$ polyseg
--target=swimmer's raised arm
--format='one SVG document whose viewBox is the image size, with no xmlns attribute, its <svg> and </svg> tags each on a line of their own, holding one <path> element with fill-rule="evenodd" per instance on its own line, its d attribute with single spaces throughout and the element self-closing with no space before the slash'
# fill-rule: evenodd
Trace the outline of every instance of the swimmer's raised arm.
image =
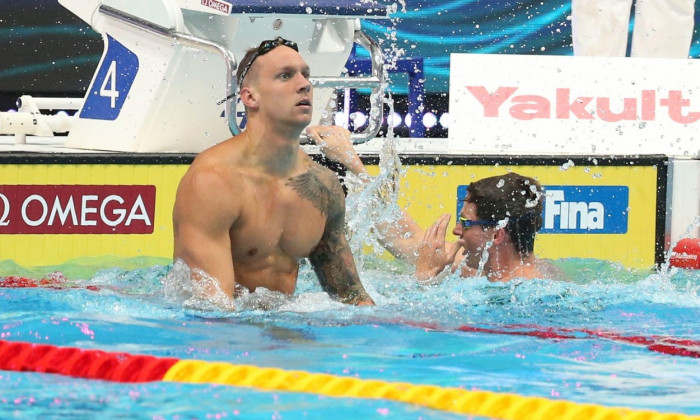
<svg viewBox="0 0 700 420">
<path fill-rule="evenodd" d="M 348 304 L 361 305 L 374 305 L 374 302 L 364 288 L 359 278 L 350 247 L 345 236 L 345 197 L 339 181 L 333 172 L 325 168 L 320 168 L 316 172 L 321 179 L 320 180 L 329 190 L 327 218 L 325 229 L 321 240 L 308 256 L 322 287 L 330 296 Z"/>
<path fill-rule="evenodd" d="M 231 181 L 226 179 L 226 175 L 220 173 L 220 169 L 193 164 L 180 182 L 173 211 L 174 247 L 174 259 L 182 259 L 191 270 L 199 269 L 218 280 L 220 287 L 228 297 L 233 297 L 235 282 L 229 231 L 240 213 L 240 202 L 236 202 L 237 194 L 221 194 L 221 191 L 231 190 Z M 201 280 L 193 270 L 193 281 Z M 209 290 L 211 295 L 215 294 L 215 290 Z"/>
<path fill-rule="evenodd" d="M 354 149 L 350 136 L 350 132 L 342 127 L 334 126 L 309 126 L 306 130 L 312 140 L 318 145 L 320 150 L 328 159 L 340 163 L 349 171 L 368 180 L 369 176 L 364 165 Z M 411 216 L 402 209 L 399 219 L 385 223 L 380 223 L 377 227 L 380 234 L 378 238 L 384 247 L 396 257 L 411 263 L 415 263 L 419 246 L 424 232 Z"/>
<path fill-rule="evenodd" d="M 420 252 L 427 252 L 435 246 L 434 230 L 429 239 L 432 243 L 425 245 L 426 233 L 405 210 L 401 208 L 399 217 L 395 220 L 379 223 L 376 227 L 379 233 L 378 238 L 382 245 L 394 256 L 404 261 L 417 265 L 420 271 L 419 275 L 421 279 L 429 273 L 442 271 L 446 263 L 427 255 L 421 258 L 418 266 Z M 349 171 L 359 176 L 368 177 L 366 169 L 354 148 L 348 130 L 335 126 L 310 126 L 306 130 L 312 140 L 318 145 L 320 150 L 328 159 L 340 163 Z M 444 244 L 444 236 L 449 218 L 445 221 L 444 216 L 435 223 L 435 228 L 440 223 L 443 236 L 443 250 L 447 248 L 445 256 L 451 256 L 454 261 L 458 249 L 454 243 Z M 434 262 L 438 265 L 433 267 L 429 266 L 430 262 Z M 451 259 L 448 263 L 452 263 Z"/>
<path fill-rule="evenodd" d="M 309 136 L 319 148 L 322 153 L 330 160 L 340 163 L 349 171 L 357 175 L 366 174 L 366 170 L 362 162 L 356 152 L 353 146 L 349 131 L 343 127 L 335 126 L 310 126 L 305 129 Z"/>
</svg>

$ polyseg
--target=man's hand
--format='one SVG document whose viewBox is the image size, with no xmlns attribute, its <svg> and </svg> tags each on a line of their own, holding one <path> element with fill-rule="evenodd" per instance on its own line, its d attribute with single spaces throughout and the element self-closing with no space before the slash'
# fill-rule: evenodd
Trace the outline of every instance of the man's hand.
<svg viewBox="0 0 700 420">
<path fill-rule="evenodd" d="M 319 148 L 320 151 L 330 160 L 340 163 L 348 170 L 357 175 L 366 172 L 362 163 L 353 146 L 349 130 L 338 126 L 310 126 L 305 130 L 309 136 Z"/>
<path fill-rule="evenodd" d="M 445 267 L 452 266 L 456 255 L 461 247 L 458 243 L 447 243 L 445 240 L 446 232 L 451 216 L 450 214 L 444 214 L 432 225 L 426 230 L 423 238 L 418 248 L 418 255 L 416 263 L 416 276 L 418 280 L 425 281 L 436 277 L 445 270 Z"/>
</svg>

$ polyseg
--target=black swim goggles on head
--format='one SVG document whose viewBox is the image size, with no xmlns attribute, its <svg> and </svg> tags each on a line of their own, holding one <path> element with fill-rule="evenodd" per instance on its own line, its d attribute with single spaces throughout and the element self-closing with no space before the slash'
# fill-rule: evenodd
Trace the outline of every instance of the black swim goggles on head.
<svg viewBox="0 0 700 420">
<path fill-rule="evenodd" d="M 237 81 L 238 88 L 238 92 L 232 93 L 225 98 L 217 102 L 217 105 L 220 105 L 232 98 L 239 93 L 241 84 L 253 63 L 258 57 L 267 53 L 278 46 L 283 45 L 293 49 L 298 52 L 298 46 L 295 42 L 287 40 L 281 37 L 274 38 L 276 39 L 262 41 L 257 49 L 243 69 Z"/>
<path fill-rule="evenodd" d="M 298 47 L 296 43 L 292 41 L 287 40 L 281 37 L 274 38 L 276 39 L 262 41 L 253 55 L 249 61 L 245 66 L 242 71 L 237 81 L 239 87 L 247 74 L 254 61 L 259 57 L 269 52 L 275 48 L 281 45 L 286 46 L 293 49 L 298 52 Z"/>
<path fill-rule="evenodd" d="M 498 222 L 490 220 L 473 220 L 459 216 L 459 222 L 464 230 L 468 230 L 470 227 L 478 225 L 487 226 L 494 226 L 498 225 Z"/>
</svg>

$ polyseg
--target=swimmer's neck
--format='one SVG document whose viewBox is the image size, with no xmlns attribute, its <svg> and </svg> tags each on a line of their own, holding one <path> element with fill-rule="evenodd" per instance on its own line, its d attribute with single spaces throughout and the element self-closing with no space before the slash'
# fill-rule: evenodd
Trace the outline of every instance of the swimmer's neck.
<svg viewBox="0 0 700 420">
<path fill-rule="evenodd" d="M 533 254 L 527 256 L 521 259 L 518 253 L 518 257 L 505 258 L 495 255 L 493 259 L 488 262 L 485 268 L 487 279 L 492 282 L 508 282 L 516 278 L 525 279 L 529 279 L 536 278 L 539 274 L 536 264 L 536 260 Z"/>
<path fill-rule="evenodd" d="M 244 152 L 246 160 L 251 166 L 258 166 L 264 168 L 268 172 L 277 174 L 280 176 L 286 176 L 298 167 L 300 150 L 299 137 L 301 133 L 295 130 L 296 136 L 288 134 L 282 135 L 273 130 L 255 128 L 249 127 L 239 137 L 244 143 Z"/>
<path fill-rule="evenodd" d="M 251 142 L 264 147 L 292 147 L 298 149 L 300 146 L 299 140 L 302 133 L 308 124 L 308 122 L 303 122 L 299 121 L 293 122 L 282 122 L 274 120 L 258 115 L 251 115 L 248 121 L 245 131 L 248 135 Z"/>
</svg>

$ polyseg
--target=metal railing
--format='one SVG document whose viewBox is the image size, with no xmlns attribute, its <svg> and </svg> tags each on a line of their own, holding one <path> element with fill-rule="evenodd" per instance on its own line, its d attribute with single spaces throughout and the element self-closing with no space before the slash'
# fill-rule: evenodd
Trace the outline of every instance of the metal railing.
<svg viewBox="0 0 700 420">
<path fill-rule="evenodd" d="M 238 99 L 235 72 L 237 68 L 237 62 L 233 54 L 224 45 L 202 38 L 178 32 L 173 29 L 162 26 L 106 5 L 102 5 L 98 8 L 100 13 L 108 17 L 119 21 L 145 32 L 171 40 L 185 46 L 219 55 L 223 58 L 226 65 L 226 71 L 225 114 L 230 132 L 235 135 L 241 131 L 236 118 L 236 106 Z M 314 87 L 327 87 L 339 89 L 352 88 L 371 88 L 369 120 L 366 127 L 361 133 L 352 133 L 352 139 L 355 144 L 362 143 L 374 138 L 380 129 L 383 116 L 383 92 L 385 80 L 385 75 L 383 67 L 383 57 L 379 45 L 360 30 L 355 30 L 354 37 L 354 42 L 369 50 L 372 64 L 371 75 L 367 77 L 312 77 L 311 82 Z M 308 142 L 307 134 L 302 134 L 302 142 Z"/>
<path fill-rule="evenodd" d="M 237 68 L 237 61 L 231 52 L 224 46 L 218 43 L 202 38 L 178 32 L 171 28 L 164 27 L 114 8 L 103 4 L 99 8 L 99 12 L 106 16 L 120 21 L 128 25 L 148 33 L 172 40 L 182 45 L 196 49 L 209 52 L 220 55 L 224 60 L 226 67 L 227 80 L 226 87 L 226 97 L 234 97 L 234 92 L 236 92 L 235 72 Z M 225 112 L 229 128 L 232 134 L 238 134 L 240 131 L 236 122 L 234 101 L 226 101 Z"/>
</svg>

